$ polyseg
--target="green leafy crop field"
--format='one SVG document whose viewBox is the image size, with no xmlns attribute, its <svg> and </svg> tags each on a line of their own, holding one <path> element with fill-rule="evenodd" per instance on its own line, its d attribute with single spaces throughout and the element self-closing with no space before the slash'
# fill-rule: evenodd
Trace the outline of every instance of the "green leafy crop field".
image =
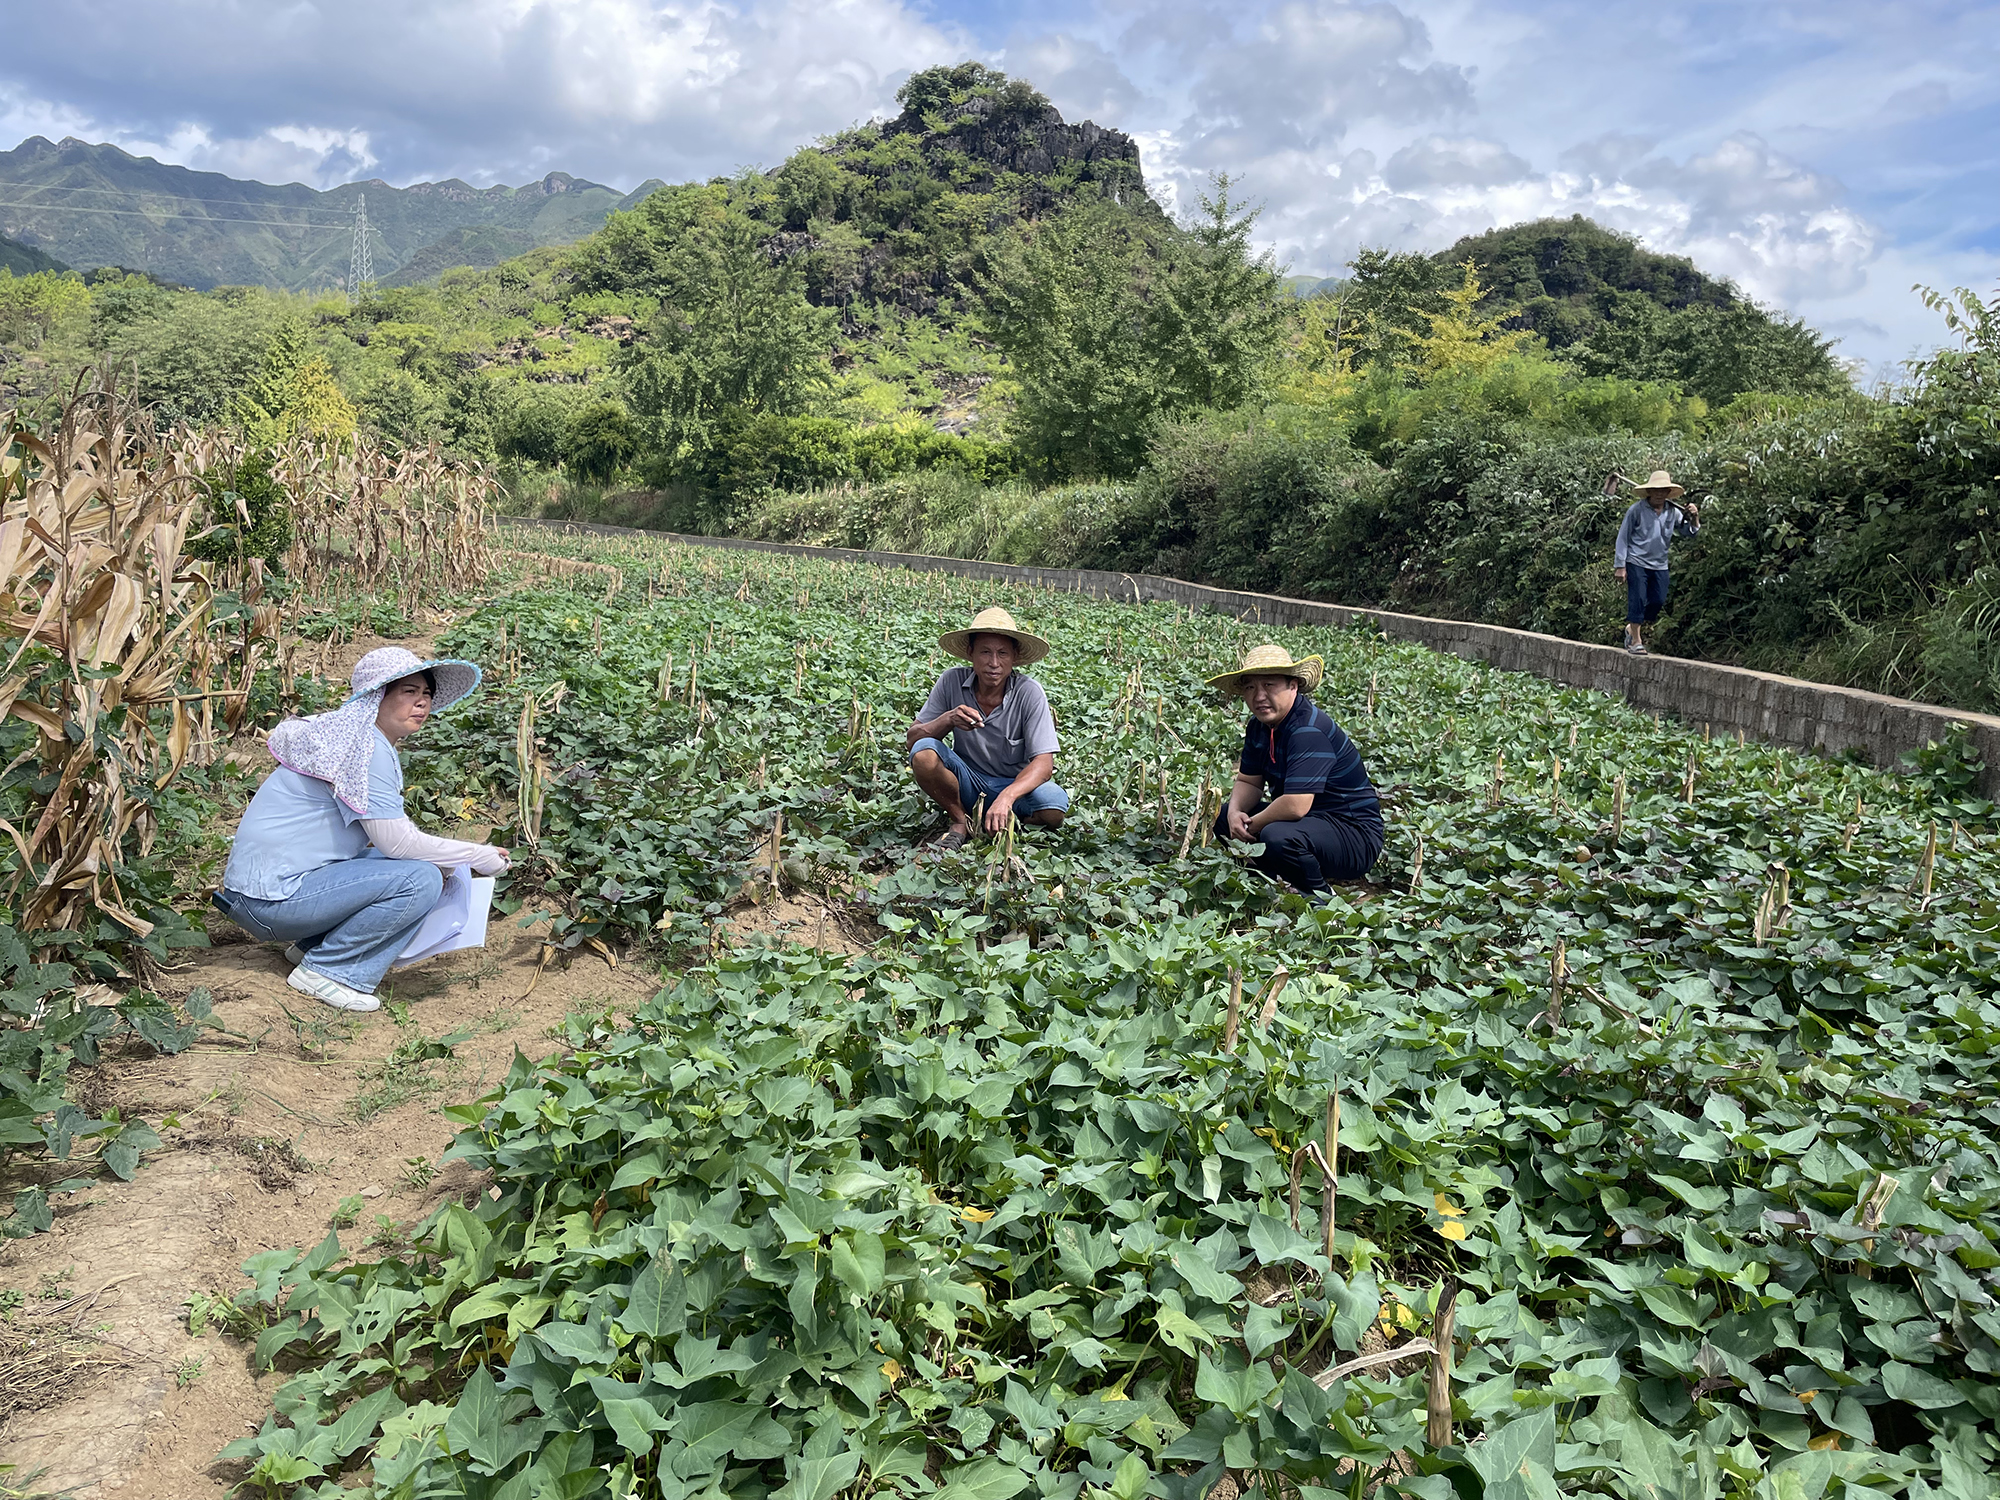
<svg viewBox="0 0 2000 1500">
<path fill-rule="evenodd" d="M 1951 745 L 1904 780 L 1660 724 L 1617 703 L 1346 632 L 1283 632 L 1330 663 L 1320 701 L 1353 732 L 1390 804 L 1390 843 L 1371 885 L 1314 910 L 1189 831 L 1204 778 L 1228 779 L 1242 725 L 1198 684 L 1263 632 L 1233 620 L 790 559 L 621 544 L 587 553 L 622 569 L 507 595 L 441 644 L 489 664 L 488 690 L 427 730 L 405 763 L 426 820 L 487 812 L 524 849 L 506 905 L 556 913 L 556 945 L 650 943 L 663 986 L 636 1014 L 572 1017 L 559 1051 L 452 1114 L 464 1127 L 449 1155 L 491 1172 L 492 1190 L 443 1209 L 402 1246 L 260 1254 L 238 1303 L 263 1358 L 292 1372 L 263 1431 L 229 1447 L 267 1494 L 800 1499 L 941 1493 L 948 1500 L 1200 1500 L 1220 1483 L 1273 1498 L 1388 1490 L 1435 1500 L 1591 1491 L 1628 1497 L 1993 1496 L 2000 1396 L 1994 1205 L 2000 1202 L 2000 840 Z M 1076 813 L 1061 831 L 915 858 L 933 826 L 902 771 L 902 732 L 941 664 L 934 637 L 994 601 L 1054 640 L 1044 665 Z M 855 956 L 713 941 L 713 918 L 771 881 L 824 891 L 877 921 L 882 939 Z"/>
</svg>

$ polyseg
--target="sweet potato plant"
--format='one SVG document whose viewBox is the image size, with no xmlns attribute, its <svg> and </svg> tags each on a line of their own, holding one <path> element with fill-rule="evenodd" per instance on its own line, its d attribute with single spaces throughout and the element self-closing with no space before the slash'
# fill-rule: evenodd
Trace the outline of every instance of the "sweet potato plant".
<svg viewBox="0 0 2000 1500">
<path fill-rule="evenodd" d="M 510 911 L 557 913 L 553 947 L 615 946 L 662 969 L 658 994 L 630 1015 L 573 1016 L 558 1051 L 451 1113 L 463 1128 L 448 1155 L 490 1173 L 494 1189 L 445 1206 L 398 1249 L 325 1243 L 254 1257 L 239 1305 L 262 1329 L 256 1354 L 292 1371 L 263 1430 L 226 1450 L 268 1494 L 818 1500 L 884 1494 L 966 1500 L 1202 1500 L 1224 1479 L 1268 1497 L 1759 1497 L 1993 1495 L 2000 1444 L 2000 1078 L 2000 844 L 1957 744 L 1935 746 L 1902 776 L 1721 739 L 1587 695 L 1345 631 L 1280 634 L 1330 663 L 1320 701 L 1353 732 L 1389 802 L 1390 844 L 1370 883 L 1315 909 L 1204 837 L 1242 727 L 1198 682 L 1267 632 L 1248 622 L 769 556 L 601 545 L 624 587 L 556 580 L 492 604 L 447 644 L 494 666 L 487 691 L 407 758 L 413 797 L 519 824 Z M 934 820 L 902 771 L 902 731 L 940 667 L 935 635 L 996 600 L 1056 643 L 1044 665 L 1076 811 L 1065 827 L 919 857 Z M 721 940 L 714 918 L 771 887 L 819 891 L 879 936 L 855 957 Z"/>
</svg>

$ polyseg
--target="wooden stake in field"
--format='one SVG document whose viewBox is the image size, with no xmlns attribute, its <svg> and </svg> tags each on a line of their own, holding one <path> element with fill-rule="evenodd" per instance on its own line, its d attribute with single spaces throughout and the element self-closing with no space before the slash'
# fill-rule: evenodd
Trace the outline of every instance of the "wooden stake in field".
<svg viewBox="0 0 2000 1500">
<path fill-rule="evenodd" d="M 1323 1230 L 1323 1251 L 1331 1268 L 1336 1242 L 1337 1179 L 1340 1119 L 1340 1100 L 1337 1087 L 1329 1095 L 1326 1110 L 1322 1168 L 1325 1176 L 1322 1206 Z"/>
<path fill-rule="evenodd" d="M 1424 847 L 1422 834 L 1416 835 L 1409 890 L 1409 894 L 1413 896 L 1419 892 L 1422 882 Z"/>
<path fill-rule="evenodd" d="M 1927 907 L 1932 895 L 1933 874 L 1937 850 L 1937 828 L 1934 820 L 1929 826 L 1926 845 L 1921 860 L 1919 874 L 1921 906 Z"/>
<path fill-rule="evenodd" d="M 517 809 L 519 824 L 532 849 L 537 840 L 541 794 L 537 776 L 538 762 L 534 731 L 536 703 L 535 695 L 531 692 L 525 695 L 517 730 L 516 750 L 518 779 L 517 788 Z"/>
<path fill-rule="evenodd" d="M 1453 1437 L 1452 1408 L 1450 1385 L 1452 1365 L 1452 1343 L 1458 1285 L 1454 1277 L 1446 1276 L 1439 1285 L 1438 1304 L 1434 1319 L 1427 1377 L 1426 1440 L 1433 1449 L 1451 1447 Z"/>
<path fill-rule="evenodd" d="M 1242 993 L 1242 976 L 1239 968 L 1232 966 L 1228 972 L 1229 993 L 1222 1048 L 1225 1055 L 1234 1055 L 1238 1039 Z"/>
<path fill-rule="evenodd" d="M 1559 810 L 1561 803 L 1561 783 L 1563 764 L 1560 758 L 1551 755 L 1551 786 L 1550 807 L 1552 812 Z"/>
<path fill-rule="evenodd" d="M 659 699 L 663 704 L 672 702 L 674 694 L 673 671 L 674 658 L 670 652 L 665 659 L 657 675 L 657 691 Z"/>
<path fill-rule="evenodd" d="M 1850 852 L 1854 837 L 1858 830 L 1863 817 L 1864 805 L 1861 797 L 1857 796 L 1852 818 L 1845 828 L 1841 847 L 1843 853 Z"/>
<path fill-rule="evenodd" d="M 1683 789 L 1683 802 L 1689 805 L 1693 804 L 1696 779 L 1696 753 L 1690 748 L 1686 766 Z"/>
<path fill-rule="evenodd" d="M 1494 760 L 1490 796 L 1490 807 L 1497 809 L 1502 803 L 1504 776 L 1504 752 L 1496 752 Z"/>
<path fill-rule="evenodd" d="M 1560 1028 L 1563 1001 L 1568 973 L 1566 959 L 1566 939 L 1559 937 L 1552 955 L 1550 973 L 1550 996 L 1546 1016 L 1549 1029 L 1552 1035 Z"/>
<path fill-rule="evenodd" d="M 1861 1228 L 1872 1231 L 1879 1227 L 1889 1201 L 1900 1185 L 1898 1178 L 1886 1172 L 1880 1174 L 1868 1197 L 1862 1204 L 1858 1219 Z M 1856 1264 L 1856 1273 L 1863 1279 L 1872 1279 L 1873 1266 L 1866 1263 Z M 1872 1237 L 1860 1240 L 1863 1251 L 1872 1254 L 1876 1242 Z"/>
<path fill-rule="evenodd" d="M 1279 997 L 1289 980 L 1289 970 L 1281 966 L 1273 975 L 1260 1007 L 1257 1023 L 1259 1031 L 1267 1031 L 1276 1016 Z"/>
</svg>

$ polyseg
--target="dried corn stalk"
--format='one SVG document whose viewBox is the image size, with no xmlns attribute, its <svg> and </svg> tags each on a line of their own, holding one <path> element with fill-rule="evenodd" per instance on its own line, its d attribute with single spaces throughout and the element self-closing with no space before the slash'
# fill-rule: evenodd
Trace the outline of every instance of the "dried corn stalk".
<svg viewBox="0 0 2000 1500">
<path fill-rule="evenodd" d="M 0 818 L 12 857 L 0 856 L 0 890 L 23 933 L 81 926 L 94 908 L 144 937 L 152 926 L 131 909 L 116 877 L 130 838 L 145 853 L 154 835 L 149 793 L 179 771 L 218 707 L 232 732 L 244 715 L 259 658 L 269 651 L 277 629 L 276 609 L 259 605 L 261 575 L 246 580 L 242 597 L 252 608 L 237 626 L 218 618 L 211 567 L 185 560 L 181 551 L 201 495 L 185 452 L 155 440 L 150 422 L 107 376 L 87 389 L 80 383 L 56 424 L 37 434 L 10 414 L 0 418 L 0 714 L 33 727 L 37 739 L 19 755 L 37 758 L 48 793 L 36 799 L 19 827 Z"/>
</svg>

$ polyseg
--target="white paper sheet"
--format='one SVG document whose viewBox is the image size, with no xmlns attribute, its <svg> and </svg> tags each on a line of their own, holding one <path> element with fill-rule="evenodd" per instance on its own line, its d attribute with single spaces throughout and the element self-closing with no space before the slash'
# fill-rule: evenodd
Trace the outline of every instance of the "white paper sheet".
<svg viewBox="0 0 2000 1500">
<path fill-rule="evenodd" d="M 402 968 L 444 952 L 484 946 L 495 878 L 474 876 L 469 866 L 460 866 L 446 874 L 440 897 L 392 967 Z"/>
</svg>

